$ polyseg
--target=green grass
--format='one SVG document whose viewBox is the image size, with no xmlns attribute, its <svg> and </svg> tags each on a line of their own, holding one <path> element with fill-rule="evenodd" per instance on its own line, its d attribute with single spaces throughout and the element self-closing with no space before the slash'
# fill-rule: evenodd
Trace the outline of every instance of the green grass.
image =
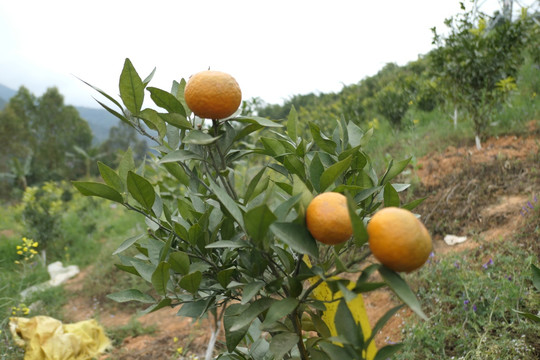
<svg viewBox="0 0 540 360">
<path fill-rule="evenodd" d="M 69 210 L 62 218 L 61 235 L 54 244 L 55 252 L 47 254 L 47 264 L 57 260 L 62 261 L 63 265 L 76 265 L 83 269 L 91 265 L 91 271 L 86 278 L 83 290 L 75 294 L 67 293 L 62 286 L 31 294 L 27 299 L 21 299 L 20 292 L 29 287 L 49 280 L 48 272 L 41 256 L 16 264 L 15 260 L 20 260 L 16 246 L 20 245 L 24 227 L 15 209 L 7 206 L 0 208 L 0 261 L 0 360 L 9 359 L 23 359 L 24 353 L 12 344 L 8 324 L 13 308 L 29 308 L 29 314 L 17 310 L 15 316 L 25 316 L 44 315 L 53 317 L 63 321 L 63 307 L 72 296 L 82 296 L 95 297 L 104 303 L 106 294 L 124 289 L 128 286 L 141 287 L 136 278 L 118 271 L 114 266 L 115 258 L 110 254 L 128 237 L 143 230 L 141 216 L 127 211 L 122 207 L 112 207 L 109 202 L 96 200 L 91 198 L 76 197 L 69 204 Z M 128 332 L 152 330 L 132 324 L 123 329 Z"/>
<path fill-rule="evenodd" d="M 540 308 L 540 297 L 532 282 L 531 264 L 538 265 L 537 240 L 540 233 L 538 225 L 539 214 L 537 211 L 536 218 L 531 217 L 529 225 L 524 233 L 518 234 L 512 239 L 501 239 L 495 242 L 482 242 L 477 249 L 440 257 L 432 257 L 429 264 L 420 271 L 407 277 L 407 281 L 416 289 L 424 311 L 428 314 L 429 320 L 423 322 L 410 319 L 404 329 L 404 348 L 395 359 L 446 359 L 489 360 L 501 359 L 532 360 L 540 357 L 540 339 L 538 335 L 538 325 L 517 314 L 512 310 L 518 310 L 536 314 Z"/>
</svg>

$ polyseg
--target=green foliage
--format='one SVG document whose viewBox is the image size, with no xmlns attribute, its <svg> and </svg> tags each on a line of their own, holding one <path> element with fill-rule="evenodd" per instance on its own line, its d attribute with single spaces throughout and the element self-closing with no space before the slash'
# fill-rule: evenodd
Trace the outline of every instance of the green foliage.
<svg viewBox="0 0 540 360">
<path fill-rule="evenodd" d="M 448 255 L 443 258 L 431 257 L 429 265 L 407 278 L 417 285 L 419 298 L 429 317 L 428 321 L 420 323 L 411 320 L 405 330 L 403 350 L 396 359 L 487 359 L 537 359 L 540 347 L 538 339 L 538 325 L 515 312 L 516 308 L 523 312 L 533 313 L 538 309 L 539 299 L 531 283 L 531 274 L 537 257 L 506 239 L 495 244 L 483 244 L 481 251 L 473 251 Z M 520 267 L 516 270 L 516 262 L 521 263 Z"/>
<path fill-rule="evenodd" d="M 524 61 L 529 37 L 532 33 L 530 29 L 538 26 L 524 13 L 520 19 L 512 21 L 506 19 L 490 22 L 485 15 L 481 15 L 477 25 L 473 16 L 473 12 L 466 12 L 445 22 L 452 32 L 444 38 L 440 37 L 434 28 L 434 42 L 439 47 L 429 54 L 433 64 L 433 70 L 439 78 L 439 86 L 452 101 L 467 112 L 472 120 L 477 137 L 483 136 L 493 113 L 507 97 L 512 88 L 500 85 L 511 82 L 510 78 L 515 78 L 518 70 Z"/>
<path fill-rule="evenodd" d="M 35 186 L 29 187 L 25 190 L 21 204 L 19 206 L 21 219 L 25 226 L 25 236 L 32 239 L 40 244 L 40 248 L 45 249 L 49 248 L 53 245 L 55 241 L 60 241 L 62 236 L 61 229 L 61 224 L 62 216 L 67 207 L 66 203 L 71 199 L 71 190 L 66 182 L 62 183 L 51 182 L 45 183 L 42 187 Z"/>
<path fill-rule="evenodd" d="M 164 306 L 181 306 L 178 315 L 198 318 L 209 315 L 223 321 L 228 352 L 223 358 L 281 359 L 285 356 L 314 357 L 325 359 L 363 359 L 373 337 L 367 338 L 348 307 L 345 302 L 340 303 L 336 317 L 336 325 L 343 348 L 336 346 L 327 331 L 320 330 L 315 337 L 304 339 L 303 317 L 319 318 L 325 305 L 311 294 L 315 286 L 303 289 L 302 284 L 307 278 L 320 277 L 323 283 L 343 272 L 361 273 L 363 260 L 369 255 L 363 222 L 391 196 L 393 206 L 400 206 L 398 191 L 406 190 L 407 186 L 389 183 L 410 163 L 410 158 L 390 163 L 384 172 L 378 175 L 363 148 L 373 131 L 364 132 L 354 123 L 341 120 L 330 135 L 310 121 L 305 123 L 312 137 L 302 133 L 301 112 L 290 111 L 286 126 L 259 116 L 239 116 L 219 121 L 196 118 L 183 104 L 183 81 L 173 83 L 171 92 L 147 87 L 149 80 L 143 82 L 127 58 L 120 79 L 120 93 L 123 104 L 101 91 L 118 109 L 106 108 L 135 130 L 156 142 L 155 153 L 145 166 L 136 168 L 130 151 L 125 154 L 116 170 L 104 164 L 98 166 L 105 183 L 78 181 L 73 184 L 84 195 L 108 199 L 144 216 L 147 229 L 128 239 L 115 251 L 120 260 L 119 268 L 142 279 L 155 290 L 150 294 L 135 287 L 111 294 L 109 298 L 122 302 L 152 303 L 145 311 L 154 311 Z M 347 192 L 356 239 L 333 249 L 315 242 L 304 224 L 305 209 L 313 196 L 324 191 Z M 369 270 L 379 270 L 386 283 L 420 316 L 425 317 L 413 293 L 397 273 L 378 265 Z M 242 164 L 264 164 L 254 176 L 236 183 Z M 157 106 L 163 109 L 159 111 L 143 108 L 146 89 Z M 354 297 L 365 290 L 366 277 L 346 294 Z M 304 255 L 309 256 L 312 267 L 305 265 Z M 342 289 L 334 281 L 333 292 Z M 259 141 L 254 144 L 252 135 L 257 134 Z M 381 354 L 393 352 L 388 347 Z"/>
<path fill-rule="evenodd" d="M 64 105 L 63 97 L 56 88 L 49 88 L 41 97 L 37 98 L 22 86 L 0 113 L 0 140 L 4 145 L 0 151 L 0 172 L 12 172 L 17 180 L 16 184 L 24 190 L 26 184 L 32 185 L 39 182 L 77 177 L 85 173 L 83 163 L 71 161 L 68 157 L 68 153 L 72 152 L 74 144 L 83 149 L 88 149 L 91 143 L 92 135 L 88 124 L 81 118 L 74 107 Z M 13 165 L 17 163 L 23 164 L 28 161 L 28 167 L 13 171 Z"/>
</svg>

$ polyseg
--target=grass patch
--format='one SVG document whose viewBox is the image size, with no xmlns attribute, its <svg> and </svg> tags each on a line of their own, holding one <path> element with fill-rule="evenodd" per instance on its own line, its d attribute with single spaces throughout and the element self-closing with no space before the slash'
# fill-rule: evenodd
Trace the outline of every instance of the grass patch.
<svg viewBox="0 0 540 360">
<path fill-rule="evenodd" d="M 59 260 L 65 265 L 76 265 L 83 269 L 91 265 L 91 270 L 86 278 L 84 289 L 76 294 L 69 293 L 61 286 L 34 293 L 23 299 L 20 294 L 26 288 L 49 280 L 49 275 L 42 257 L 38 255 L 29 260 L 15 263 L 22 258 L 17 253 L 25 229 L 14 207 L 1 207 L 0 215 L 0 271 L 0 360 L 8 359 L 13 360 L 23 359 L 25 353 L 13 344 L 8 325 L 10 316 L 18 316 L 31 317 L 37 315 L 51 316 L 64 322 L 62 308 L 72 296 L 86 296 L 95 298 L 102 302 L 112 302 L 104 297 L 109 293 L 125 289 L 127 286 L 138 287 L 137 278 L 119 271 L 114 267 L 112 253 L 128 236 L 142 231 L 140 215 L 129 212 L 121 207 L 111 206 L 109 202 L 77 196 L 68 203 L 68 208 L 62 218 L 60 226 L 61 236 L 51 244 L 51 251 L 47 251 L 47 264 Z M 121 331 L 134 333 L 139 332 L 147 333 L 152 329 L 132 323 Z"/>
<path fill-rule="evenodd" d="M 532 232 L 516 236 L 515 240 L 508 239 L 482 244 L 476 249 L 461 253 L 431 258 L 430 263 L 420 271 L 406 277 L 412 287 L 417 289 L 417 295 L 430 319 L 424 322 L 410 321 L 404 328 L 404 348 L 395 359 L 474 359 L 483 360 L 508 359 L 531 360 L 540 358 L 540 340 L 538 336 L 538 325 L 516 314 L 513 310 L 519 310 L 536 314 L 540 307 L 540 299 L 532 283 L 531 264 L 538 264 L 538 254 L 531 250 L 538 235 L 537 230 L 533 230 L 536 234 Z"/>
<path fill-rule="evenodd" d="M 124 339 L 130 337 L 135 337 L 140 335 L 151 334 L 155 333 L 157 328 L 155 325 L 147 326 L 144 325 L 137 320 L 134 315 L 127 324 L 123 326 L 115 328 L 109 329 L 107 334 L 115 347 L 121 345 Z"/>
</svg>

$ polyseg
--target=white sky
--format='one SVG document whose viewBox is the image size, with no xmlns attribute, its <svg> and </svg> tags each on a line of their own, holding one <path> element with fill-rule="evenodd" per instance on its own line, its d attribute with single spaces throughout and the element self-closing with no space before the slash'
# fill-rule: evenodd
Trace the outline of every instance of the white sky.
<svg viewBox="0 0 540 360">
<path fill-rule="evenodd" d="M 459 0 L 328 0 L 324 1 L 312 0 L 216 0 L 148 0 L 142 1 L 107 0 L 80 1 L 72 0 L 0 0 L 0 83 L 16 90 L 23 84 L 39 97 L 48 87 L 57 86 L 68 104 L 99 107 L 92 97 L 100 95 L 78 80 L 75 75 L 113 95 L 118 94 L 118 80 L 125 58 L 129 57 L 143 80 L 156 66 L 156 73 L 150 85 L 169 90 L 173 81 L 208 68 L 228 72 L 236 78 L 242 89 L 244 99 L 259 97 L 268 103 L 281 103 L 295 94 L 338 92 L 345 85 L 353 84 L 376 73 L 389 61 L 402 65 L 431 50 L 432 26 L 445 31 L 444 19 L 460 12 Z M 499 8 L 499 0 L 480 0 L 481 9 L 489 14 Z"/>
</svg>

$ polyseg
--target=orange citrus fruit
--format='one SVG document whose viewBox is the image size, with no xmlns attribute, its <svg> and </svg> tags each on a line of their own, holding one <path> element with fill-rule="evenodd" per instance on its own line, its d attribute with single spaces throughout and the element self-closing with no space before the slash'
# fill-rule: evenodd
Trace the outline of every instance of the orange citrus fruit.
<svg viewBox="0 0 540 360">
<path fill-rule="evenodd" d="M 239 108 L 242 97 L 241 90 L 237 82 L 231 75 L 219 71 L 207 70 L 192 75 L 187 82 L 184 91 L 184 96 L 186 103 L 193 113 L 199 117 L 211 119 L 223 119 L 233 114 Z"/>
<path fill-rule="evenodd" d="M 376 259 L 389 268 L 398 271 L 402 271 L 409 272 L 419 268 L 426 262 L 432 250 L 432 242 L 431 237 L 422 222 L 416 218 L 414 214 L 407 210 L 395 207 L 389 207 L 380 210 L 374 214 L 367 226 L 367 230 L 369 238 L 369 245 L 372 252 Z"/>
<path fill-rule="evenodd" d="M 327 192 L 318 195 L 310 202 L 306 210 L 306 224 L 309 231 L 316 240 L 327 245 L 335 245 L 347 241 L 352 235 L 352 226 L 347 206 L 347 200 L 345 196 L 336 192 Z"/>
</svg>

